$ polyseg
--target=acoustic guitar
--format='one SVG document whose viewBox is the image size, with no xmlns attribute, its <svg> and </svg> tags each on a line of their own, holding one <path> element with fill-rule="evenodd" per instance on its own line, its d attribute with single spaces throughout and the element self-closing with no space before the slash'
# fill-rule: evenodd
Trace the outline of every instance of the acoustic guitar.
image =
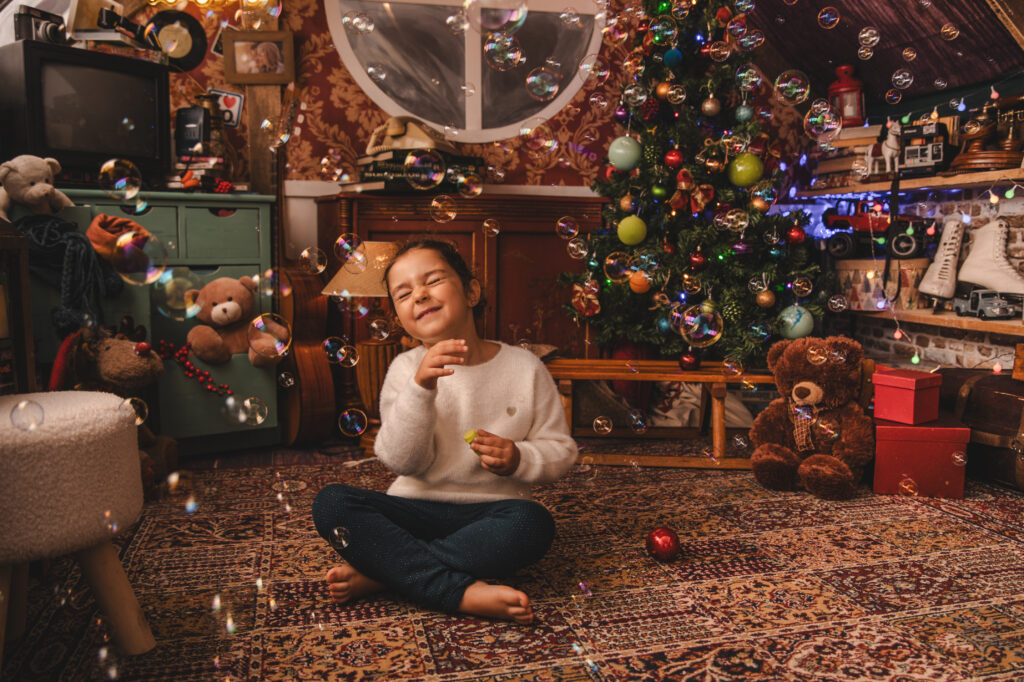
<svg viewBox="0 0 1024 682">
<path fill-rule="evenodd" d="M 282 444 L 305 443 L 318 443 L 333 436 L 337 416 L 331 367 L 322 346 L 326 330 L 328 297 L 321 294 L 323 283 L 318 276 L 293 267 L 281 269 L 283 282 L 290 281 L 291 295 L 280 297 L 280 313 L 292 326 L 292 345 L 289 353 L 280 366 L 280 372 L 290 372 L 295 380 L 294 384 L 279 391 L 280 416 L 282 423 Z"/>
</svg>

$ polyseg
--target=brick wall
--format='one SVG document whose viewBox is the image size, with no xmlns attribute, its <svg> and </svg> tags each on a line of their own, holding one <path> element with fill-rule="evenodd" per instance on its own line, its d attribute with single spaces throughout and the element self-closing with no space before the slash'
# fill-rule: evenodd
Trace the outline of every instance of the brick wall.
<svg viewBox="0 0 1024 682">
<path fill-rule="evenodd" d="M 916 353 L 922 358 L 918 368 L 929 369 L 936 367 L 992 368 L 998 361 L 1007 372 L 1012 368 L 1015 343 L 1024 343 L 1024 323 L 1021 327 L 1022 337 L 901 322 L 902 339 L 893 339 L 897 324 L 891 319 L 856 316 L 851 322 L 849 332 L 863 345 L 868 356 L 896 365 L 911 367 L 910 358 Z M 957 212 L 970 215 L 960 259 L 961 264 L 971 249 L 970 232 L 1001 216 L 1009 223 L 1010 234 L 1007 240 L 1007 257 L 1017 270 L 1024 275 L 1024 188 L 1017 189 L 1014 199 L 1006 199 L 1003 194 L 1008 187 L 1000 187 L 995 193 L 1001 200 L 993 206 L 986 189 L 972 189 L 925 193 L 904 197 L 901 212 L 936 218 L 941 226 L 944 217 Z"/>
</svg>

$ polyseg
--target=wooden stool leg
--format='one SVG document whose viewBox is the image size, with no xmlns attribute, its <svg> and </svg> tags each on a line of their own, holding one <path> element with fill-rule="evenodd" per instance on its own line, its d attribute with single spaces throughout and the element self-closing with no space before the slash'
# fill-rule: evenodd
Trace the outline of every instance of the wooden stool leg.
<svg viewBox="0 0 1024 682">
<path fill-rule="evenodd" d="M 105 541 L 93 547 L 77 552 L 75 557 L 92 589 L 101 610 L 109 622 L 113 639 L 123 652 L 129 655 L 138 655 L 155 647 L 155 640 L 120 562 L 116 549 L 111 542 Z"/>
<path fill-rule="evenodd" d="M 726 383 L 712 383 L 711 388 L 711 409 L 713 452 L 716 460 L 721 460 L 725 455 L 726 428 L 725 419 L 725 402 L 727 387 Z"/>
<path fill-rule="evenodd" d="M 4 593 L 7 604 L 7 628 L 5 636 L 7 640 L 12 641 L 20 638 L 25 632 L 26 628 L 28 607 L 27 602 L 28 592 L 29 562 L 23 562 L 9 567 L 11 571 L 10 576 L 10 583 Z"/>
</svg>

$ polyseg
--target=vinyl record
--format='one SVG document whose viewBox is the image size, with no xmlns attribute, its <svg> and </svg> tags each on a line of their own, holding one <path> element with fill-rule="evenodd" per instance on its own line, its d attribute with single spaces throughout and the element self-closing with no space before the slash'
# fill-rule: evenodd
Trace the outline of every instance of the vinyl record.
<svg viewBox="0 0 1024 682">
<path fill-rule="evenodd" d="M 156 13 L 145 25 L 146 37 L 155 37 L 162 50 L 167 54 L 171 65 L 183 71 L 188 71 L 197 67 L 205 57 L 207 49 L 207 40 L 205 32 L 197 19 L 184 12 L 173 10 L 167 10 Z"/>
</svg>

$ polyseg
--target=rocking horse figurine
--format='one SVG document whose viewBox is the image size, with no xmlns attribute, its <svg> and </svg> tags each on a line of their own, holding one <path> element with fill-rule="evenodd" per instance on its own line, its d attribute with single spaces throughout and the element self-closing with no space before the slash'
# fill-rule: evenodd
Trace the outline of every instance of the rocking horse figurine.
<svg viewBox="0 0 1024 682">
<path fill-rule="evenodd" d="M 876 174 L 875 167 L 876 162 L 884 162 L 884 173 L 888 174 L 894 172 L 900 163 L 900 146 L 901 126 L 898 120 L 887 120 L 886 126 L 888 130 L 885 139 L 868 147 L 865 157 L 869 176 Z"/>
</svg>

